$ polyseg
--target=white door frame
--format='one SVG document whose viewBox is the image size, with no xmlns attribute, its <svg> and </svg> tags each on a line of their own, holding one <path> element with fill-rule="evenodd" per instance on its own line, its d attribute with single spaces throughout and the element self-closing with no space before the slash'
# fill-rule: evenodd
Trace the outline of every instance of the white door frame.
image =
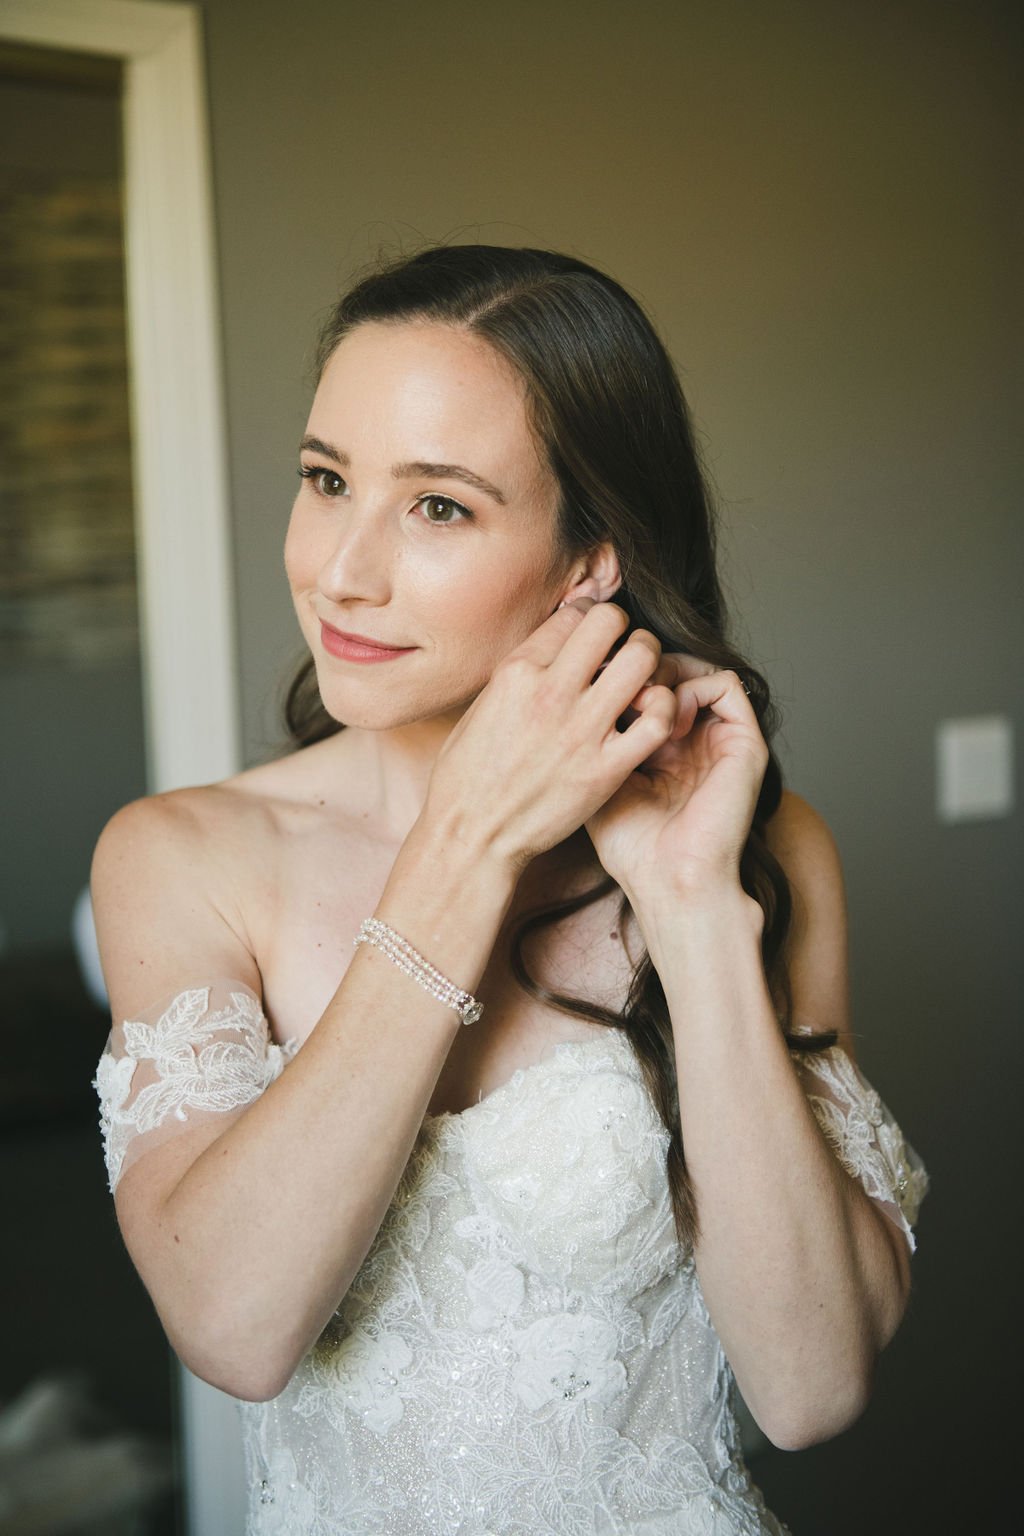
<svg viewBox="0 0 1024 1536">
<path fill-rule="evenodd" d="M 0 40 L 117 57 L 123 64 L 124 215 L 137 567 L 148 792 L 223 779 L 241 767 L 239 698 L 212 203 L 200 17 L 195 5 L 149 0 L 0 0 Z M 245 1522 L 240 1429 L 233 1401 L 180 1367 L 180 1406 L 188 1536 L 241 1536 Z"/>
<path fill-rule="evenodd" d="M 213 224 L 200 18 L 195 5 L 146 0 L 0 0 L 0 39 L 119 57 L 124 66 L 125 246 L 137 551 L 148 785 L 149 793 L 226 777 L 240 768 L 240 726 Z"/>
</svg>

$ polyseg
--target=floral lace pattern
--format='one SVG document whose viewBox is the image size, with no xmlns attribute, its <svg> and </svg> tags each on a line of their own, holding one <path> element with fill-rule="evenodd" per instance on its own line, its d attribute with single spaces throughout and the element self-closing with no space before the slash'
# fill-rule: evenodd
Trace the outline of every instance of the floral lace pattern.
<svg viewBox="0 0 1024 1536">
<path fill-rule="evenodd" d="M 800 1070 L 814 1115 L 842 1165 L 906 1235 L 911 1253 L 917 1248 L 912 1227 L 929 1184 L 928 1175 L 918 1155 L 908 1144 L 880 1098 L 846 1052 L 837 1046 L 820 1053 L 802 1056 Z"/>
<path fill-rule="evenodd" d="M 621 1030 L 564 1045 L 461 1114 L 427 1117 L 383 1225 L 345 1299 L 283 1393 L 268 1404 L 240 1404 L 250 1445 L 272 1444 L 275 1431 L 296 1454 L 297 1478 L 274 1482 L 270 1462 L 253 1456 L 253 1485 L 287 1505 L 326 1474 L 332 1492 L 292 1524 L 272 1525 L 257 1498 L 250 1504 L 250 1530 L 386 1536 L 463 1533 L 467 1536 L 607 1536 L 644 1531 L 649 1536 L 783 1536 L 742 1463 L 732 1400 L 734 1383 L 700 1295 L 693 1262 L 677 1245 L 664 1169 L 667 1134 L 644 1087 L 639 1063 Z"/>
<path fill-rule="evenodd" d="M 154 1023 L 127 1019 L 111 1033 L 91 1083 L 98 1095 L 109 1191 L 113 1193 L 125 1168 L 126 1155 L 130 1148 L 133 1159 L 168 1134 L 167 1119 L 193 1124 L 199 1114 L 222 1114 L 242 1108 L 257 1099 L 299 1047 L 294 1040 L 280 1046 L 270 1041 L 268 1026 L 255 993 L 236 981 L 221 1008 L 210 1006 L 213 985 L 179 992 L 167 1005 L 145 1011 L 159 1014 Z M 140 1082 L 139 1063 L 147 1063 L 146 1082 Z"/>
<path fill-rule="evenodd" d="M 705 1306 L 691 1253 L 677 1243 L 665 1166 L 668 1140 L 625 1032 L 608 1028 L 583 1041 L 565 1042 L 463 1113 L 426 1116 L 386 1216 L 344 1299 L 282 1393 L 269 1402 L 239 1402 L 249 1491 L 247 1536 L 679 1536 L 789 1536 L 749 1477 L 739 1440 L 736 1383 Z M 872 1196 L 911 1220 L 928 1178 L 880 1099 L 841 1051 L 814 1058 L 806 1080 L 818 1120 L 838 1156 Z M 212 1025 L 201 990 L 181 997 L 161 1017 L 161 1036 L 135 1035 L 135 1048 L 169 1064 L 174 1087 L 136 1115 L 140 1126 L 187 1103 L 235 1102 L 282 1069 L 265 1027 L 261 1043 L 252 996 L 233 998 L 233 1027 L 244 1050 L 226 1073 L 221 1054 L 206 1057 Z"/>
</svg>

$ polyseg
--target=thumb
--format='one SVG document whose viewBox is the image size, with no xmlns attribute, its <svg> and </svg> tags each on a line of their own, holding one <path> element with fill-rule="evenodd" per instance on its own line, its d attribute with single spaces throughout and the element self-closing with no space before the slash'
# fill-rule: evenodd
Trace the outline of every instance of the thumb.
<svg viewBox="0 0 1024 1536">
<path fill-rule="evenodd" d="M 588 596 L 582 596 L 572 600 L 564 599 L 557 606 L 555 613 L 565 606 L 573 606 L 583 613 L 587 612 L 589 608 L 595 605 L 598 599 Z"/>
</svg>

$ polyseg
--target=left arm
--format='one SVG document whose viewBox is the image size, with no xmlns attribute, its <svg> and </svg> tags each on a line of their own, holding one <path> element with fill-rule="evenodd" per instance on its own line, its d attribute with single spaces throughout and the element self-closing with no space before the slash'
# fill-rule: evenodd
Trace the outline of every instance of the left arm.
<svg viewBox="0 0 1024 1536">
<path fill-rule="evenodd" d="M 702 1232 L 693 1254 L 708 1310 L 749 1408 L 775 1445 L 794 1450 L 841 1433 L 861 1414 L 869 1398 L 876 1358 L 898 1328 L 910 1289 L 909 1252 L 905 1238 L 840 1164 L 815 1119 L 775 1016 L 760 956 L 761 908 L 737 884 L 692 889 L 659 881 L 657 888 L 630 892 L 633 908 L 666 994 L 674 1031 L 681 1122 Z M 788 954 L 796 1028 L 836 1028 L 849 1055 L 845 905 L 840 860 L 827 826 L 806 803 L 788 794 L 772 822 L 774 848 L 793 887 L 795 916 Z"/>
<path fill-rule="evenodd" d="M 599 856 L 630 902 L 665 992 L 673 1026 L 681 1122 L 700 1228 L 693 1255 L 708 1311 L 750 1410 L 771 1440 L 782 1448 L 799 1449 L 840 1433 L 860 1415 L 869 1398 L 876 1359 L 901 1321 L 909 1289 L 908 1242 L 843 1167 L 819 1126 L 776 1018 L 760 954 L 762 910 L 742 889 L 738 870 L 769 753 L 737 675 L 716 671 L 691 657 L 664 657 L 651 635 L 656 667 L 650 687 L 673 685 L 679 714 L 671 737 L 586 824 Z M 839 858 L 826 824 L 798 796 L 786 795 L 771 824 L 771 844 L 793 887 L 794 919 L 788 945 L 794 1028 L 838 1029 L 840 1045 L 852 1054 L 848 1023 L 845 901 Z"/>
</svg>

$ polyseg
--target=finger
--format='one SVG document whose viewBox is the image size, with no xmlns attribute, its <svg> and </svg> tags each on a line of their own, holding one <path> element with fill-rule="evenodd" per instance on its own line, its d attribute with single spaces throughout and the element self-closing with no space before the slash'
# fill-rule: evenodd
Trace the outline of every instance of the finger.
<svg viewBox="0 0 1024 1536">
<path fill-rule="evenodd" d="M 658 669 L 649 681 L 653 684 L 665 685 L 673 688 L 695 676 L 708 675 L 718 670 L 715 664 L 687 653 L 663 651 Z"/>
<path fill-rule="evenodd" d="M 630 704 L 638 702 L 638 690 L 652 685 L 661 659 L 661 646 L 655 635 L 648 630 L 638 629 L 632 632 L 615 654 L 599 671 L 590 689 L 590 697 L 596 712 L 606 714 L 610 711 L 614 717 L 620 716 Z"/>
<path fill-rule="evenodd" d="M 671 735 L 673 741 L 680 740 L 689 734 L 693 727 L 699 712 L 699 706 L 695 697 L 689 692 L 680 697 L 681 690 L 677 689 L 675 693 L 677 704 L 676 720 Z"/>
<path fill-rule="evenodd" d="M 578 676 L 581 670 L 587 673 L 578 686 L 588 685 L 598 665 L 605 657 L 610 647 L 628 625 L 628 617 L 618 605 L 602 603 L 591 597 L 581 597 L 557 609 L 523 641 L 511 651 L 506 659 L 522 656 L 541 667 L 551 667 L 568 650 L 567 674 Z M 591 610 L 596 607 L 600 610 L 596 618 L 585 625 Z M 586 631 L 580 642 L 574 638 L 582 628 Z M 586 665 L 579 659 L 581 655 L 586 659 Z"/>
<path fill-rule="evenodd" d="M 701 708 L 709 708 L 724 721 L 746 725 L 757 722 L 750 699 L 738 674 L 730 669 L 690 678 L 675 690 L 681 711 L 685 703 L 687 708 L 694 706 L 694 716 Z"/>
<path fill-rule="evenodd" d="M 709 675 L 717 670 L 713 664 L 687 654 L 663 652 L 657 668 L 644 686 L 639 689 L 635 698 L 631 699 L 624 714 L 627 722 L 636 716 L 647 688 L 662 685 L 675 690 L 679 702 L 682 684 L 691 677 Z M 673 732 L 673 740 L 689 732 L 699 707 L 692 698 L 683 699 Z"/>
<path fill-rule="evenodd" d="M 676 699 L 676 715 L 670 736 L 670 741 L 675 742 L 690 734 L 700 708 L 692 695 L 688 695 L 680 701 L 678 689 L 673 692 Z M 630 703 L 620 717 L 623 728 L 627 727 L 640 713 L 647 690 L 646 685 Z"/>
<path fill-rule="evenodd" d="M 671 735 L 673 742 L 689 734 L 701 706 L 692 693 L 686 693 L 683 684 L 696 678 L 715 675 L 720 670 L 712 663 L 687 653 L 675 652 L 663 652 L 657 668 L 648 681 L 631 701 L 621 715 L 627 724 L 636 717 L 647 687 L 663 685 L 675 690 L 677 701 L 677 716 Z M 610 664 L 604 663 L 601 671 Z M 741 678 L 740 685 L 746 690 Z"/>
<path fill-rule="evenodd" d="M 642 763 L 668 741 L 676 715 L 676 699 L 671 689 L 659 686 L 649 690 L 636 719 L 623 732 L 614 734 L 614 740 L 607 743 L 606 749 L 616 767 L 622 774 L 623 780 Z"/>
<path fill-rule="evenodd" d="M 620 606 L 609 601 L 595 602 L 579 617 L 572 603 L 552 617 L 565 620 L 568 625 L 568 632 L 548 664 L 552 678 L 575 695 L 589 688 L 602 662 L 609 658 L 609 652 L 622 638 L 630 624 L 629 616 Z"/>
<path fill-rule="evenodd" d="M 713 674 L 717 669 L 715 664 L 687 653 L 675 652 L 665 652 L 663 656 L 664 674 L 656 679 L 673 688 L 694 677 Z"/>
</svg>

